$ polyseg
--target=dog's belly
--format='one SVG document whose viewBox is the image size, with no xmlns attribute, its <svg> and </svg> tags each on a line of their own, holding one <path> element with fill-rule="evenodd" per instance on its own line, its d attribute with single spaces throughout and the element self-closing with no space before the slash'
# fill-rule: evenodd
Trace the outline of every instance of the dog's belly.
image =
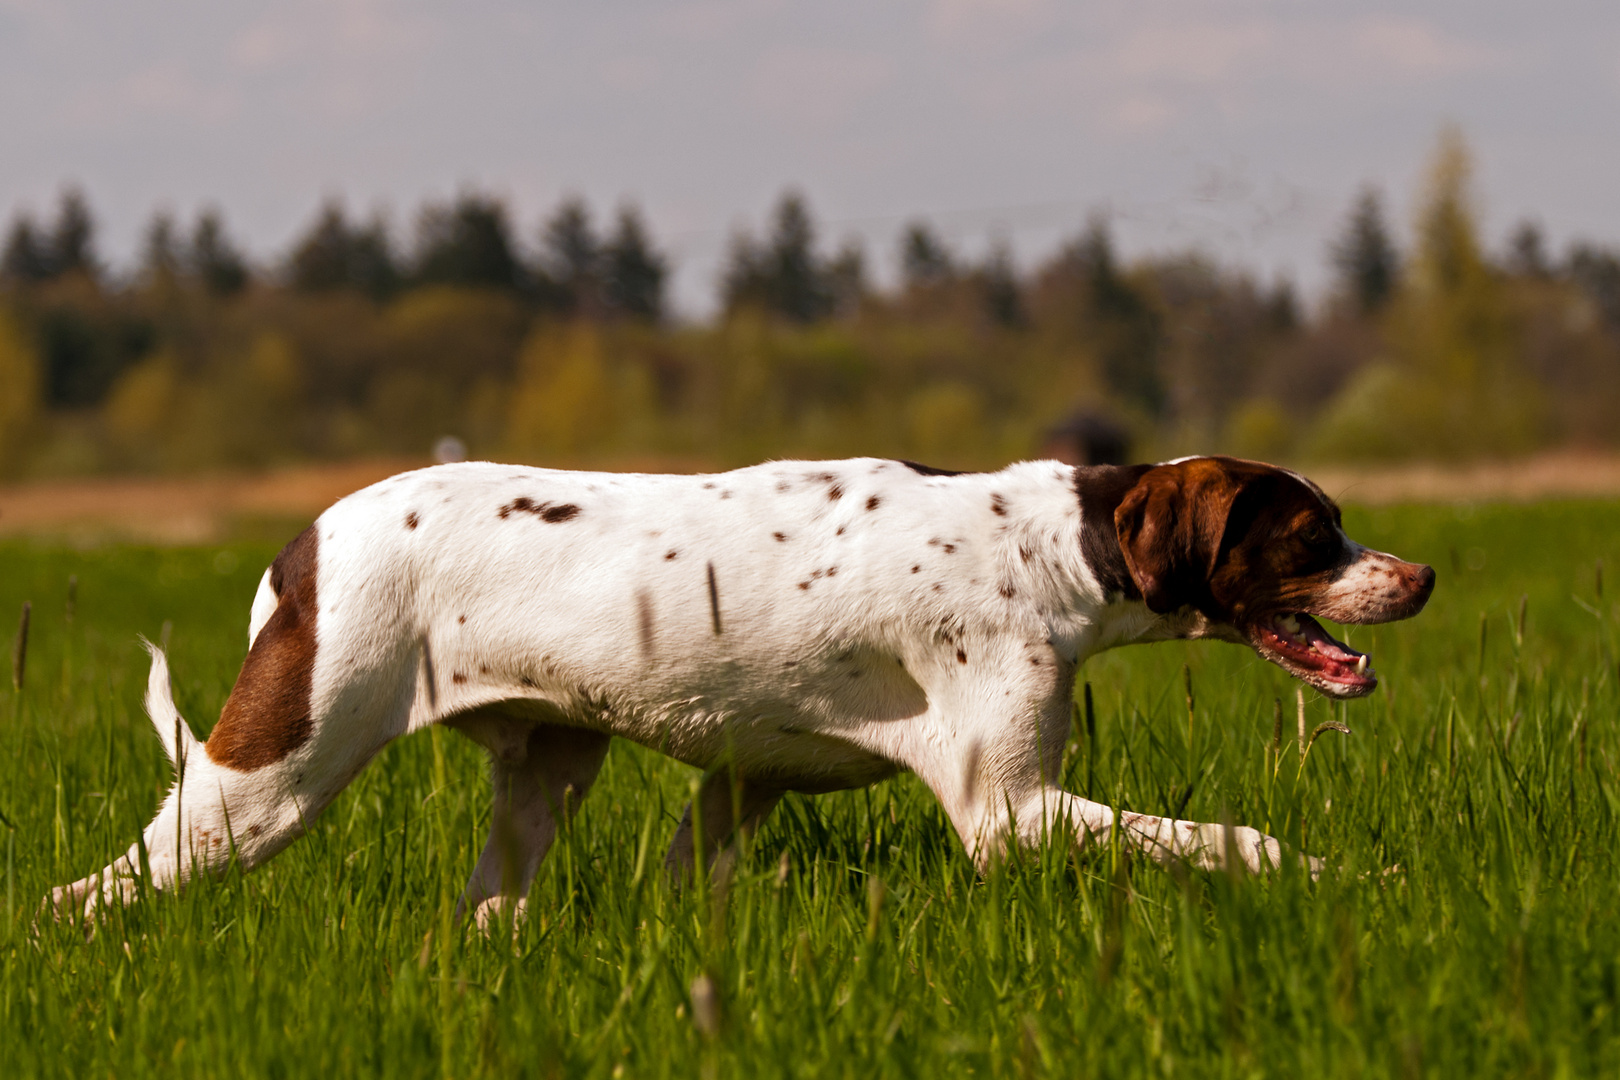
<svg viewBox="0 0 1620 1080">
<path fill-rule="evenodd" d="M 571 707 L 544 700 L 522 697 L 488 703 L 454 715 L 444 720 L 500 757 L 520 751 L 528 745 L 528 732 L 540 726 L 583 727 L 624 738 L 706 771 L 723 763 L 733 763 L 741 774 L 763 784 L 812 794 L 865 786 L 892 776 L 902 770 L 894 762 L 851 741 L 844 735 L 813 730 L 808 717 L 796 722 L 757 715 L 748 718 L 664 707 L 646 710 L 603 706 L 601 702 L 580 702 Z M 782 714 L 793 715 L 798 711 L 783 709 Z"/>
</svg>

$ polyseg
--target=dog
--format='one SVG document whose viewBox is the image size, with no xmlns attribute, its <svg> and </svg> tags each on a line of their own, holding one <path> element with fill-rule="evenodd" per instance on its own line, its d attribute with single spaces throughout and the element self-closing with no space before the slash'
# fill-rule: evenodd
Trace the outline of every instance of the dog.
<svg viewBox="0 0 1620 1080">
<path fill-rule="evenodd" d="M 1372 624 L 1415 616 L 1433 591 L 1435 571 L 1361 546 L 1344 535 L 1338 506 L 1314 484 L 1288 469 L 1225 457 L 1192 457 L 1155 465 L 1074 467 L 1039 460 L 988 473 L 955 473 L 897 460 L 781 461 L 714 475 L 619 475 L 461 462 L 400 474 L 338 501 L 278 554 L 252 602 L 248 655 L 215 727 L 201 743 L 174 706 L 165 655 L 154 646 L 145 704 L 175 769 L 175 782 L 143 837 L 122 859 L 46 898 L 59 912 L 133 897 L 141 874 L 158 890 L 182 886 L 192 874 L 258 866 L 294 841 L 390 740 L 438 723 L 460 730 L 490 752 L 495 809 L 489 838 L 457 909 L 483 924 L 520 906 L 558 828 L 585 798 L 615 735 L 657 750 L 706 771 L 670 845 L 668 864 L 690 873 L 764 818 L 784 793 L 860 788 L 909 769 L 936 794 L 968 853 L 982 869 L 1010 844 L 1030 846 L 1060 827 L 1082 841 L 1117 840 L 1158 860 L 1263 871 L 1283 862 L 1279 842 L 1253 829 L 1125 813 L 1058 787 L 1077 667 L 1095 653 L 1126 644 L 1190 638 L 1241 642 L 1330 698 L 1359 698 L 1378 685 L 1367 656 L 1333 639 L 1315 619 Z"/>
</svg>

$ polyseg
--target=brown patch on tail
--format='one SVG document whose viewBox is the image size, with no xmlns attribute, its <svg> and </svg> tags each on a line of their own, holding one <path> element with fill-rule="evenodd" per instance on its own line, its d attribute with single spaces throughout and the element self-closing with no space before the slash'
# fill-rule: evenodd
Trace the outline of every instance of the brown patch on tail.
<svg viewBox="0 0 1620 1080">
<path fill-rule="evenodd" d="M 240 771 L 250 771 L 279 761 L 307 741 L 312 732 L 311 695 L 316 643 L 318 533 L 312 525 L 286 546 L 271 565 L 270 584 L 278 599 L 277 606 L 254 642 L 218 722 L 204 746 L 213 762 Z"/>
</svg>

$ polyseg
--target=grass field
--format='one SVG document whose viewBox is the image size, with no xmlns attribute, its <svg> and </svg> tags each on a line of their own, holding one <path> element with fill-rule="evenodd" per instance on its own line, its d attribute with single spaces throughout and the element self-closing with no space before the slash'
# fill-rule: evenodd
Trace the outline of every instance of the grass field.
<svg viewBox="0 0 1620 1080">
<path fill-rule="evenodd" d="M 1384 684 L 1372 698 L 1343 707 L 1309 699 L 1309 724 L 1341 719 L 1354 734 L 1324 733 L 1302 767 L 1294 742 L 1293 683 L 1245 650 L 1230 645 L 1143 645 L 1098 658 L 1081 673 L 1096 691 L 1095 738 L 1070 745 L 1067 784 L 1135 810 L 1254 824 L 1328 859 L 1318 882 L 1287 871 L 1262 880 L 1166 871 L 1096 847 L 1076 856 L 1062 845 L 978 879 L 931 795 L 910 777 L 852 794 L 786 800 L 730 880 L 675 892 L 660 875 L 661 856 L 695 775 L 687 767 L 619 743 L 580 818 L 540 871 L 528 921 L 512 939 L 445 932 L 446 914 L 483 844 L 490 795 L 479 751 L 451 732 L 417 736 L 389 748 L 297 845 L 263 869 L 115 912 L 89 941 L 74 925 L 32 924 L 43 892 L 102 866 L 131 843 L 169 784 L 166 762 L 138 702 L 147 667 L 134 636 L 170 626 L 178 703 L 201 733 L 217 715 L 244 654 L 248 605 L 273 542 L 204 549 L 103 548 L 81 552 L 11 541 L 0 547 L 0 641 L 25 599 L 35 605 L 24 692 L 0 689 L 0 851 L 0 1073 L 9 1076 L 938 1076 L 1564 1076 L 1620 1073 L 1620 701 L 1616 670 L 1620 580 L 1599 597 L 1598 560 L 1620 578 L 1620 504 L 1550 503 L 1530 506 L 1406 507 L 1346 514 L 1352 536 L 1436 566 L 1441 581 L 1427 611 L 1410 623 L 1352 630 L 1349 641 L 1371 652 Z M 1273 748 L 1274 701 L 1283 701 L 1282 746 Z"/>
</svg>

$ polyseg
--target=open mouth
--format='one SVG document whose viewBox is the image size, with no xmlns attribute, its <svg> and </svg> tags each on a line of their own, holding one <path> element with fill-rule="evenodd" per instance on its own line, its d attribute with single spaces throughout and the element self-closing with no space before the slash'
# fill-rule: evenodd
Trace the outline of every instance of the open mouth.
<svg viewBox="0 0 1620 1080">
<path fill-rule="evenodd" d="M 1358 697 L 1370 693 L 1377 685 L 1377 676 L 1370 666 L 1369 657 L 1334 639 L 1310 616 L 1302 612 L 1276 615 L 1268 622 L 1253 626 L 1250 640 L 1260 653 L 1303 681 L 1334 697 Z"/>
</svg>

